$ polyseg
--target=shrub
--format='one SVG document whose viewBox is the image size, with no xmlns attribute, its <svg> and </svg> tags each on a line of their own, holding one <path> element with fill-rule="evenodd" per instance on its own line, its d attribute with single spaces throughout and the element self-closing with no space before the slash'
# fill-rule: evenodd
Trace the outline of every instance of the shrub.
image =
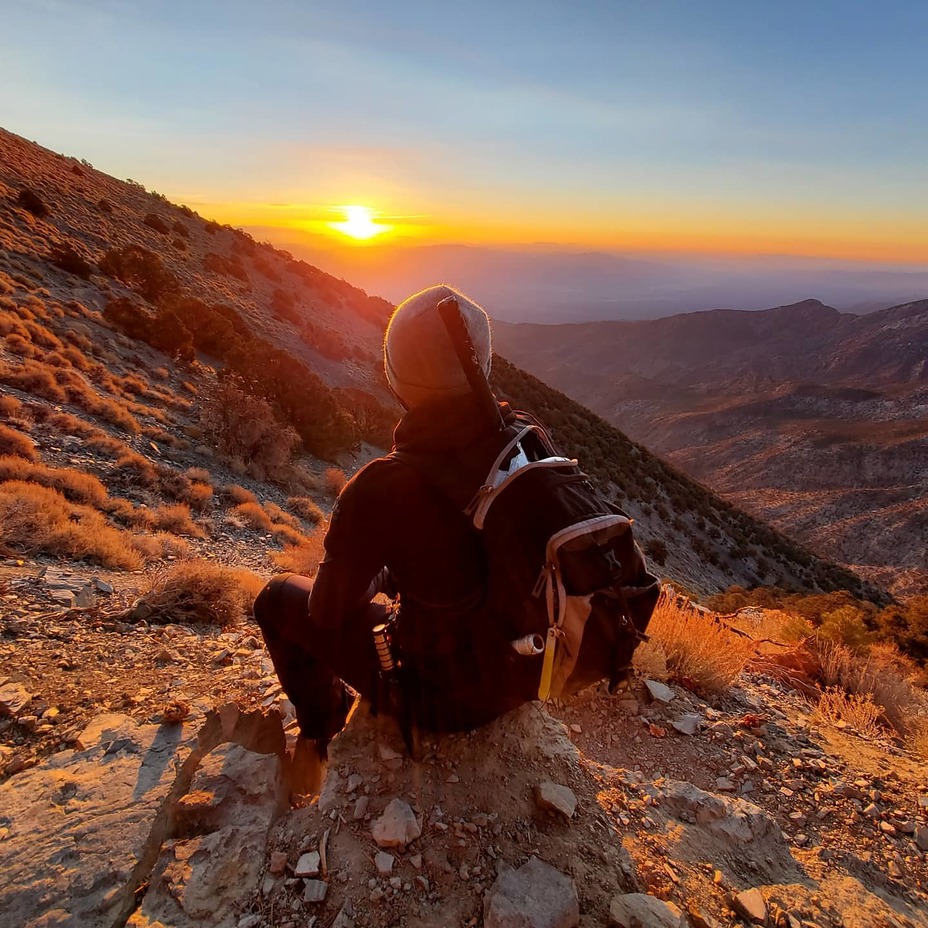
<svg viewBox="0 0 928 928">
<path fill-rule="evenodd" d="M 819 661 L 821 683 L 827 688 L 837 687 L 851 696 L 869 696 L 880 709 L 882 720 L 902 735 L 911 736 L 928 724 L 928 698 L 909 679 L 911 672 L 899 669 L 905 666 L 891 651 L 875 649 L 869 654 L 854 651 L 840 644 L 813 638 L 804 644 Z"/>
<path fill-rule="evenodd" d="M 0 482 L 13 481 L 29 482 L 55 489 L 63 494 L 68 500 L 91 505 L 100 509 L 106 504 L 108 497 L 107 489 L 95 476 L 70 468 L 56 468 L 17 457 L 0 457 Z"/>
<path fill-rule="evenodd" d="M 71 245 L 60 244 L 53 247 L 48 258 L 52 264 L 67 272 L 88 281 L 93 273 L 93 266 L 86 261 Z"/>
<path fill-rule="evenodd" d="M 262 506 L 256 502 L 246 502 L 235 506 L 232 510 L 232 514 L 249 526 L 259 531 L 266 533 L 270 533 L 274 527 L 271 519 Z"/>
<path fill-rule="evenodd" d="M 38 457 L 34 442 L 19 430 L 0 424 L 0 456 L 7 456 L 21 458 L 34 462 Z"/>
<path fill-rule="evenodd" d="M 206 537 L 205 531 L 198 525 L 192 521 L 189 507 L 182 503 L 168 505 L 162 505 L 151 511 L 152 523 L 154 527 L 160 530 L 178 534 L 201 538 Z"/>
<path fill-rule="evenodd" d="M 652 538 L 645 543 L 644 552 L 650 560 L 657 564 L 662 566 L 665 564 L 668 553 L 667 545 L 663 540 Z"/>
<path fill-rule="evenodd" d="M 5 337 L 5 345 L 7 350 L 11 353 L 17 355 L 22 358 L 36 360 L 41 357 L 41 352 L 28 340 L 17 334 L 12 334 Z"/>
<path fill-rule="evenodd" d="M 18 205 L 37 217 L 42 218 L 49 214 L 50 210 L 40 196 L 34 191 L 29 188 L 24 188 L 18 193 L 17 200 Z"/>
<path fill-rule="evenodd" d="M 56 490 L 30 483 L 11 481 L 0 485 L 0 549 L 28 554 L 44 553 L 48 555 L 90 559 L 105 566 L 134 570 L 142 567 L 144 560 L 129 534 L 109 524 L 99 512 L 86 506 L 71 504 Z"/>
<path fill-rule="evenodd" d="M 343 470 L 335 467 L 328 467 L 324 473 L 323 478 L 324 486 L 329 493 L 334 496 L 338 496 L 341 492 L 347 482 L 347 477 Z"/>
<path fill-rule="evenodd" d="M 177 565 L 156 577 L 151 586 L 129 613 L 128 617 L 160 624 L 209 624 L 223 627 L 239 623 L 250 614 L 256 596 L 264 584 L 261 578 L 249 571 L 225 567 L 203 561 L 194 561 Z"/>
<path fill-rule="evenodd" d="M 820 698 L 813 714 L 817 721 L 831 724 L 844 723 L 853 728 L 861 734 L 870 737 L 876 737 L 884 733 L 880 720 L 882 713 L 880 707 L 875 704 L 870 694 L 858 695 L 849 695 L 838 687 L 827 688 Z"/>
<path fill-rule="evenodd" d="M 242 461 L 248 472 L 259 478 L 273 478 L 282 474 L 299 440 L 295 431 L 280 424 L 268 402 L 245 391 L 239 381 L 226 377 L 220 380 L 216 389 L 202 406 L 200 423 L 207 440 L 225 457 Z"/>
<path fill-rule="evenodd" d="M 0 416 L 6 419 L 18 419 L 26 416 L 26 409 L 22 402 L 12 396 L 0 395 Z"/>
<path fill-rule="evenodd" d="M 166 270 L 158 256 L 137 245 L 130 245 L 120 249 L 109 249 L 98 264 L 101 273 L 119 280 L 136 290 L 148 301 L 154 303 L 171 293 L 176 291 L 178 286 L 177 281 L 173 274 Z"/>
<path fill-rule="evenodd" d="M 186 558 L 190 555 L 190 547 L 186 540 L 173 534 L 158 532 L 134 537 L 134 544 L 148 561 L 161 560 L 169 557 L 177 559 Z"/>
<path fill-rule="evenodd" d="M 311 535 L 305 537 L 303 542 L 298 545 L 287 545 L 281 552 L 272 552 L 270 556 L 278 568 L 284 571 L 298 574 L 312 578 L 316 573 L 324 555 L 324 531 L 322 527 L 318 527 Z"/>
<path fill-rule="evenodd" d="M 208 484 L 212 487 L 212 476 L 207 469 L 199 467 L 190 467 L 185 471 L 186 476 L 192 481 Z"/>
<path fill-rule="evenodd" d="M 258 503 L 258 498 L 253 492 L 237 484 L 223 486 L 222 491 L 233 503 L 239 504 L 246 503 Z"/>
<path fill-rule="evenodd" d="M 15 367 L 0 361 L 0 382 L 4 383 L 22 391 L 55 402 L 65 402 L 67 397 L 64 391 L 59 387 L 54 375 L 54 370 L 46 365 L 32 360 L 27 359 Z"/>
<path fill-rule="evenodd" d="M 166 222 L 157 215 L 153 213 L 148 213 L 143 220 L 143 224 L 163 234 L 170 234 L 170 228 Z"/>
<path fill-rule="evenodd" d="M 636 651 L 636 662 L 653 659 L 652 651 L 656 649 L 665 661 L 671 678 L 688 688 L 702 694 L 722 693 L 732 685 L 755 652 L 754 642 L 735 634 L 711 616 L 677 606 L 673 597 L 662 595 L 655 610 L 648 628 L 651 641 L 639 647 L 640 657 Z"/>
<path fill-rule="evenodd" d="M 157 487 L 159 483 L 159 475 L 154 465 L 146 458 L 127 446 L 125 451 L 117 460 L 115 466 L 117 470 L 121 472 L 122 477 L 131 484 L 152 489 Z"/>
<path fill-rule="evenodd" d="M 301 527 L 298 519 L 284 510 L 275 503 L 270 501 L 265 503 L 263 508 L 274 523 L 281 525 L 285 525 L 295 530 L 299 531 Z"/>
<path fill-rule="evenodd" d="M 293 512 L 310 524 L 316 525 L 324 521 L 325 515 L 323 511 L 314 500 L 309 497 L 301 496 L 294 496 L 287 499 L 287 504 Z"/>
<path fill-rule="evenodd" d="M 56 335 L 45 326 L 33 321 L 25 321 L 24 326 L 32 342 L 37 345 L 55 351 L 60 351 L 64 349 L 64 345 Z"/>
<path fill-rule="evenodd" d="M 190 487 L 183 500 L 196 509 L 201 510 L 206 508 L 213 496 L 213 490 L 212 486 L 206 483 L 196 481 L 192 481 Z"/>
</svg>

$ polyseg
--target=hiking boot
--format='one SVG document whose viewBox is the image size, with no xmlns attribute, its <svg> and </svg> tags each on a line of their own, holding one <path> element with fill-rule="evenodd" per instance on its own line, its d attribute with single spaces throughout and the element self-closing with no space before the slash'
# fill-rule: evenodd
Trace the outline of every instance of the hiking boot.
<svg viewBox="0 0 928 928">
<path fill-rule="evenodd" d="M 327 739 L 314 740 L 298 737 L 286 770 L 286 777 L 289 793 L 301 795 L 315 795 L 319 793 L 325 775 L 327 756 Z"/>
</svg>

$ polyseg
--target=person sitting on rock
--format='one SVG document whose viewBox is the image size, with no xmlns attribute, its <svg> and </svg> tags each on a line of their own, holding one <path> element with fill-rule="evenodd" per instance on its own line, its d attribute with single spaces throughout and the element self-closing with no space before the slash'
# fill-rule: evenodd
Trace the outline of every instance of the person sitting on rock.
<svg viewBox="0 0 928 928">
<path fill-rule="evenodd" d="M 409 746 L 414 731 L 461 731 L 476 728 L 526 702 L 547 694 L 542 654 L 554 655 L 548 609 L 565 591 L 543 593 L 538 583 L 555 572 L 539 575 L 551 531 L 597 522 L 624 523 L 614 530 L 626 533 L 618 559 L 597 535 L 598 570 L 581 572 L 590 585 L 584 607 L 601 633 L 584 653 L 601 657 L 589 673 L 572 672 L 573 691 L 605 677 L 613 690 L 630 673 L 631 653 L 643 634 L 659 590 L 659 580 L 648 573 L 625 514 L 609 508 L 572 460 L 558 455 L 539 422 L 499 402 L 490 391 L 491 339 L 488 315 L 470 298 L 442 284 L 417 293 L 399 305 L 388 323 L 384 340 L 384 370 L 390 387 L 405 411 L 394 432 L 394 451 L 364 466 L 343 488 L 332 512 L 324 542 L 325 553 L 314 581 L 293 574 L 273 578 L 257 598 L 254 610 L 283 688 L 294 705 L 301 733 L 295 758 L 310 767 L 314 758 L 325 759 L 328 741 L 343 728 L 351 703 L 349 687 L 372 701 L 372 709 L 396 716 Z M 505 491 L 507 502 L 495 503 L 492 533 L 474 503 L 487 504 L 488 473 L 511 477 L 523 467 L 526 474 Z M 374 632 L 388 660 L 396 662 L 395 672 L 385 673 Z M 568 509 L 556 507 L 559 492 Z M 572 658 L 579 669 L 578 644 Z M 579 515 L 569 507 L 579 501 Z"/>
<path fill-rule="evenodd" d="M 403 656 L 403 690 L 413 705 L 416 725 L 426 730 L 455 731 L 472 729 L 535 697 L 538 672 L 511 660 L 511 650 L 493 631 L 493 616 L 480 609 L 486 572 L 481 544 L 468 516 L 410 460 L 421 458 L 429 472 L 443 472 L 472 492 L 486 473 L 487 447 L 497 440 L 499 425 L 481 412 L 438 312 L 439 301 L 454 296 L 483 370 L 489 374 L 491 358 L 490 324 L 486 313 L 474 301 L 446 286 L 434 286 L 400 303 L 388 324 L 384 342 L 384 367 L 389 386 L 406 411 L 393 434 L 397 455 L 378 458 L 359 471 L 340 492 L 325 535 L 325 554 L 314 582 L 294 574 L 275 577 L 258 596 L 254 610 L 283 688 L 295 707 L 302 736 L 324 758 L 327 742 L 343 727 L 351 702 L 346 685 L 376 702 L 381 675 L 371 629 L 391 619 L 392 607 L 372 600 L 381 591 L 402 603 L 391 629 L 393 650 Z M 504 420 L 514 414 L 502 404 Z"/>
</svg>

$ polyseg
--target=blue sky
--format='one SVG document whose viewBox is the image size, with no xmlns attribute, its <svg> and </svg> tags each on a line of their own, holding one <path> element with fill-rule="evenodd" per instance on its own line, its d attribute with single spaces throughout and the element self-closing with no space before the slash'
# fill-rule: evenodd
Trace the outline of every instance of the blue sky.
<svg viewBox="0 0 928 928">
<path fill-rule="evenodd" d="M 129 176 L 227 221 L 309 227 L 332 205 L 360 202 L 411 225 L 432 240 L 519 241 L 531 236 L 615 247 L 694 247 L 801 253 L 927 261 L 928 143 L 928 3 L 530 2 L 418 3 L 337 2 L 172 2 L 22 0 L 1 3 L 4 29 L 0 37 L 0 125 L 122 177 Z"/>
</svg>

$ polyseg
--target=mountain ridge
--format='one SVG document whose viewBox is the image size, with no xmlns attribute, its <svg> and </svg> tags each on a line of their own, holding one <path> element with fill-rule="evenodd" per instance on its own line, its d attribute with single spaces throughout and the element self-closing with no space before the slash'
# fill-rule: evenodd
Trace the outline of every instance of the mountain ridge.
<svg viewBox="0 0 928 928">
<path fill-rule="evenodd" d="M 906 594 L 928 590 L 928 567 L 924 553 L 928 529 L 925 487 L 928 476 L 928 300 L 919 300 L 861 316 L 846 315 L 813 299 L 764 311 L 721 310 L 640 322 L 583 323 L 553 327 L 496 323 L 495 335 L 499 349 L 546 381 L 564 390 L 645 444 L 654 447 L 687 472 L 749 510 L 796 534 L 816 549 Z M 886 515 L 894 527 L 881 551 L 867 539 L 883 537 L 879 516 L 860 495 L 856 505 L 850 492 L 854 487 L 883 488 L 887 496 Z M 811 526 L 802 492 L 832 491 L 832 500 L 821 498 L 823 525 Z M 900 580 L 892 581 L 895 556 Z"/>
</svg>

